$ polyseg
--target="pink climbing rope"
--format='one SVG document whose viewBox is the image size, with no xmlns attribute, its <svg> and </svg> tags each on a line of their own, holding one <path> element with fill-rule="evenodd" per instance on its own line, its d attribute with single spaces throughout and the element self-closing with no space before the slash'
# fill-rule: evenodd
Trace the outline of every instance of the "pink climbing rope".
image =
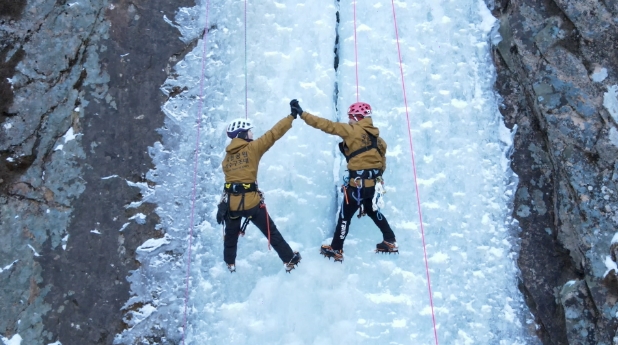
<svg viewBox="0 0 618 345">
<path fill-rule="evenodd" d="M 407 98 L 404 77 L 400 45 L 399 41 L 397 21 L 394 0 L 391 0 L 396 38 L 398 53 L 402 86 L 404 101 L 406 112 L 407 124 L 412 162 L 412 166 L 414 175 L 414 180 L 416 191 L 417 204 L 419 217 L 421 231 L 427 282 L 429 297 L 430 301 L 435 343 L 437 345 L 438 343 L 438 338 L 432 293 L 431 284 L 427 254 L 422 214 L 417 177 L 417 173 L 413 145 L 412 135 L 410 127 L 410 118 L 408 110 Z"/>
<path fill-rule="evenodd" d="M 356 24 L 356 0 L 353 1 L 354 7 L 354 40 L 355 54 L 356 82 L 356 97 L 358 103 L 359 101 L 359 88 L 358 67 L 358 62 L 357 45 Z"/>
<path fill-rule="evenodd" d="M 200 82 L 199 95 L 199 108 L 197 122 L 197 134 L 195 151 L 194 168 L 193 181 L 192 200 L 190 222 L 190 228 L 188 250 L 185 297 L 183 323 L 183 328 L 182 343 L 185 344 L 187 313 L 189 293 L 189 284 L 191 261 L 192 240 L 193 234 L 196 196 L 197 176 L 198 161 L 200 138 L 200 131 L 203 107 L 203 88 L 205 69 L 206 56 L 207 38 L 209 23 L 208 24 L 209 10 L 209 0 L 208 0 L 206 8 L 206 23 L 203 38 L 203 44 L 202 61 Z"/>
</svg>

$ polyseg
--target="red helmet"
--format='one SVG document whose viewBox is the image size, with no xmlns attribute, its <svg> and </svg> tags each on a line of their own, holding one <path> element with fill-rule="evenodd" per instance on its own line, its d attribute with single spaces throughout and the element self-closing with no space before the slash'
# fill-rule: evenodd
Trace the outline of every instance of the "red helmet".
<svg viewBox="0 0 618 345">
<path fill-rule="evenodd" d="M 356 120 L 358 116 L 358 118 L 363 119 L 364 117 L 371 116 L 372 112 L 371 106 L 369 104 L 362 102 L 358 102 L 351 105 L 348 110 L 348 115 Z"/>
</svg>

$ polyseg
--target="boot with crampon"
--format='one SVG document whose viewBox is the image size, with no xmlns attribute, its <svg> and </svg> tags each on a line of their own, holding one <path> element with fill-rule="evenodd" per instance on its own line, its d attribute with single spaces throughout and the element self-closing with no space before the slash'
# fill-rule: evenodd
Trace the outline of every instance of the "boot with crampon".
<svg viewBox="0 0 618 345">
<path fill-rule="evenodd" d="M 384 241 L 382 242 L 377 244 L 376 247 L 376 253 L 398 253 L 398 247 L 396 242 L 394 241 L 392 242 Z"/>
<path fill-rule="evenodd" d="M 343 260 L 343 250 L 335 250 L 329 245 L 322 245 L 321 248 L 320 254 L 321 254 L 325 257 L 330 258 L 328 259 L 333 258 L 335 262 L 342 262 Z"/>
<path fill-rule="evenodd" d="M 287 273 L 290 273 L 291 270 L 295 269 L 295 268 L 299 263 L 301 259 L 301 254 L 300 256 L 299 252 L 294 252 L 294 255 L 290 261 L 286 263 L 284 263 L 284 267 Z"/>
</svg>

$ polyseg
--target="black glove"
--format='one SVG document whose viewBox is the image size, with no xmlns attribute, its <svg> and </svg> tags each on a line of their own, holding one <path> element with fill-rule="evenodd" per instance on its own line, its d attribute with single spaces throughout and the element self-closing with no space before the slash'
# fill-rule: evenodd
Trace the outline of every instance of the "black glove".
<svg viewBox="0 0 618 345">
<path fill-rule="evenodd" d="M 299 102 L 295 99 L 293 99 L 290 103 L 291 110 L 291 114 L 296 120 L 297 116 L 298 115 L 302 115 L 303 111 L 299 104 Z"/>
<path fill-rule="evenodd" d="M 219 203 L 218 207 L 218 211 L 216 217 L 216 218 L 218 224 L 222 224 L 227 217 L 228 215 L 228 206 L 226 202 L 223 201 Z"/>
</svg>

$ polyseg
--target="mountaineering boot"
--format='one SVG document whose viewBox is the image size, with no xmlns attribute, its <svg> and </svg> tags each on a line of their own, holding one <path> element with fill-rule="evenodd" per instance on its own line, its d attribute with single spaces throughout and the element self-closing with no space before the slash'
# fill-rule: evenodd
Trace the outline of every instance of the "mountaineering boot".
<svg viewBox="0 0 618 345">
<path fill-rule="evenodd" d="M 396 242 L 391 242 L 383 241 L 382 243 L 378 243 L 376 246 L 376 253 L 380 252 L 383 253 L 398 253 L 398 247 Z"/>
<path fill-rule="evenodd" d="M 335 263 L 336 262 L 342 262 L 343 260 L 343 250 L 335 250 L 329 245 L 322 245 L 321 248 L 320 254 L 321 254 L 325 257 L 332 258 L 334 258 Z"/>
<path fill-rule="evenodd" d="M 230 272 L 231 273 L 235 272 L 236 271 L 235 266 L 235 264 L 227 264 L 228 269 Z"/>
<path fill-rule="evenodd" d="M 284 263 L 284 267 L 287 273 L 288 273 L 298 265 L 301 259 L 301 254 L 300 256 L 299 252 L 294 252 L 294 256 L 292 258 L 288 263 Z"/>
</svg>

